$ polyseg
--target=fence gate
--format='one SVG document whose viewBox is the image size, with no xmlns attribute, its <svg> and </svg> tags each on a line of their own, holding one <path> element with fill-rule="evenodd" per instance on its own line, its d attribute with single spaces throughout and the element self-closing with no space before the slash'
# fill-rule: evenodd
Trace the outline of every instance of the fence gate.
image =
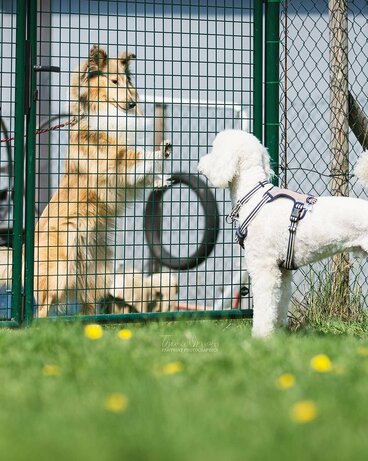
<svg viewBox="0 0 368 461">
<path fill-rule="evenodd" d="M 238 248 L 233 245 L 233 232 L 223 221 L 231 206 L 227 192 L 213 189 L 196 173 L 198 159 L 208 151 L 217 132 L 225 128 L 252 129 L 261 139 L 263 132 L 263 83 L 268 110 L 265 137 L 276 162 L 278 145 L 277 113 L 278 69 L 277 59 L 269 60 L 263 81 L 263 50 L 277 56 L 278 3 L 244 1 L 189 2 L 156 2 L 33 0 L 26 2 L 2 0 L 1 5 L 1 235 L 1 325 L 14 326 L 38 318 L 59 316 L 68 319 L 82 312 L 86 320 L 115 321 L 145 318 L 187 316 L 239 317 L 251 314 L 250 283 L 240 286 L 241 257 Z M 162 142 L 167 139 L 173 144 L 171 155 L 163 160 Z M 168 184 L 161 171 L 174 179 Z M 266 38 L 263 27 L 264 13 L 266 20 Z"/>
</svg>

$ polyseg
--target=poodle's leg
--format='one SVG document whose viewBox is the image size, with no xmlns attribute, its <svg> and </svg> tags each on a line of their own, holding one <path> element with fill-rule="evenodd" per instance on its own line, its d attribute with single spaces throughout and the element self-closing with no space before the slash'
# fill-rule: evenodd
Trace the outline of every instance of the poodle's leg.
<svg viewBox="0 0 368 461">
<path fill-rule="evenodd" d="M 266 337 L 274 332 L 279 316 L 278 310 L 281 296 L 282 276 L 280 269 L 277 267 L 264 267 L 255 271 L 250 271 L 252 282 L 254 307 L 253 318 L 253 324 L 252 335 L 255 337 Z"/>
<path fill-rule="evenodd" d="M 291 288 L 293 275 L 293 271 L 282 269 L 281 290 L 281 295 L 279 303 L 278 312 L 277 325 L 286 327 L 288 324 L 288 310 L 290 302 L 291 296 Z"/>
</svg>

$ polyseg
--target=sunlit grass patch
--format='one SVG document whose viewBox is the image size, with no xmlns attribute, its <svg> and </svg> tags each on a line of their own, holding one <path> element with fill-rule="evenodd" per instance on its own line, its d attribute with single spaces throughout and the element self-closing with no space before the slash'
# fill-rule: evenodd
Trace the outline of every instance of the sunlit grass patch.
<svg viewBox="0 0 368 461">
<path fill-rule="evenodd" d="M 52 458 L 58 461 L 63 459 L 98 461 L 104 459 L 141 459 L 187 461 L 268 459 L 271 453 L 274 460 L 297 459 L 307 461 L 314 459 L 316 452 L 325 453 L 326 440 L 333 440 L 328 449 L 330 459 L 365 459 L 360 455 L 368 451 L 368 438 L 360 436 L 368 430 L 366 411 L 368 404 L 368 362 L 364 353 L 368 338 L 367 330 L 360 339 L 353 336 L 320 335 L 316 330 L 293 334 L 281 332 L 264 341 L 255 341 L 251 338 L 249 321 L 201 321 L 191 322 L 136 324 L 128 327 L 104 326 L 97 342 L 86 338 L 84 324 L 47 323 L 18 331 L 0 330 L 0 345 L 3 351 L 0 363 L 1 388 L 0 397 L 0 448 L 8 459 L 21 461 L 30 455 L 40 461 Z M 172 352 L 163 352 L 162 337 L 168 335 L 180 345 L 193 338 L 202 344 L 216 343 L 216 352 L 206 348 L 186 349 L 179 348 Z M 121 330 L 130 330 L 130 339 L 119 339 Z M 20 437 L 18 428 L 27 428 Z M 311 360 L 319 370 L 311 368 Z"/>
</svg>

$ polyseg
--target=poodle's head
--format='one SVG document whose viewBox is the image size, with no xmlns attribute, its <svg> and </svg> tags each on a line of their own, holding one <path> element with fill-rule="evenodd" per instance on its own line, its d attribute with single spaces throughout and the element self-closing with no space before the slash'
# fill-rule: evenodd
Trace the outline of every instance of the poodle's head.
<svg viewBox="0 0 368 461">
<path fill-rule="evenodd" d="M 213 143 L 212 152 L 202 157 L 198 165 L 198 172 L 205 175 L 214 186 L 224 188 L 229 187 L 239 172 L 253 168 L 258 168 L 264 172 L 267 180 L 271 178 L 273 174 L 270 165 L 270 161 L 268 153 L 266 149 L 258 140 L 254 135 L 241 130 L 230 129 L 221 132 L 217 135 Z"/>
</svg>

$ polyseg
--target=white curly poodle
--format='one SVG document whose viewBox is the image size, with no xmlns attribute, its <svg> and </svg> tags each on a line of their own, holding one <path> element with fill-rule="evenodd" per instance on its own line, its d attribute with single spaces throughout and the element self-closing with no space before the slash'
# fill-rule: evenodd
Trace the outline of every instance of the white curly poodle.
<svg viewBox="0 0 368 461">
<path fill-rule="evenodd" d="M 288 198 L 280 198 L 264 205 L 249 225 L 247 235 L 244 242 L 246 265 L 251 278 L 254 300 L 253 336 L 264 337 L 272 333 L 277 325 L 286 325 L 288 308 L 291 294 L 292 271 L 282 267 L 288 250 L 290 217 L 293 204 Z M 366 255 L 368 251 L 368 201 L 356 198 L 320 196 L 315 204 L 304 211 L 305 217 L 299 221 L 295 236 L 293 262 L 295 267 L 300 267 L 344 251 L 352 251 Z M 269 181 L 273 175 L 267 150 L 252 134 L 239 130 L 225 130 L 217 135 L 214 141 L 212 152 L 201 158 L 198 167 L 198 172 L 205 175 L 215 186 L 223 188 L 229 187 L 233 206 L 260 182 Z M 239 225 L 245 220 L 261 200 L 266 190 L 270 188 L 271 183 L 259 189 L 239 210 Z M 364 152 L 360 158 L 355 169 L 355 174 L 363 185 L 368 185 L 368 152 Z"/>
</svg>

